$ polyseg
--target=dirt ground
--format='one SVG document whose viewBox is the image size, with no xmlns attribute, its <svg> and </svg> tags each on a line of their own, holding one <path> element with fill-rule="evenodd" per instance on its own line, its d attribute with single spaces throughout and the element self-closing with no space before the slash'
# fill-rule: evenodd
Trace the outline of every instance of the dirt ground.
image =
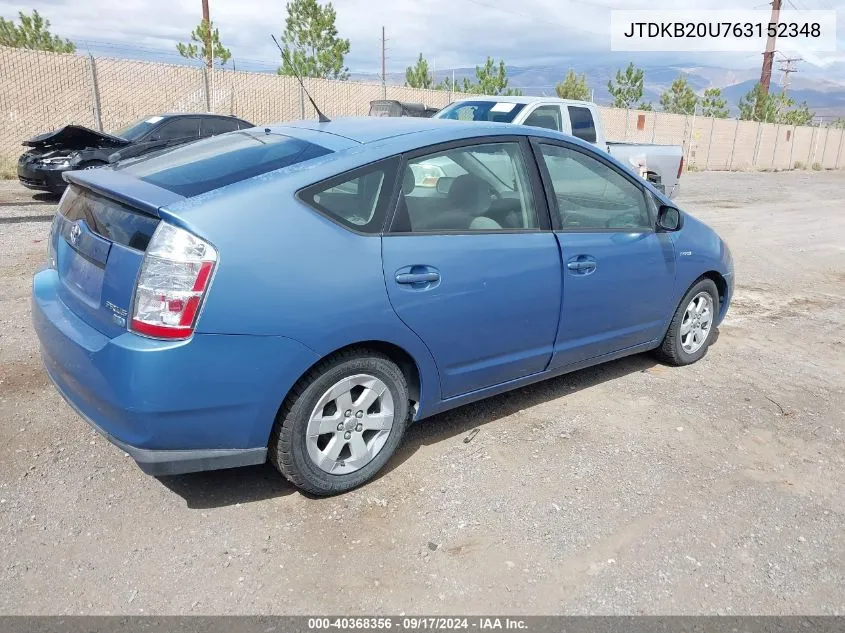
<svg viewBox="0 0 845 633">
<path fill-rule="evenodd" d="M 845 173 L 693 173 L 684 175 L 680 204 L 715 227 L 733 248 L 738 285 L 734 303 L 709 354 L 695 366 L 669 369 L 641 355 L 565 376 L 432 418 L 411 428 L 403 446 L 376 482 L 331 500 L 300 495 L 268 466 L 160 479 L 146 477 L 123 453 L 98 436 L 64 404 L 42 371 L 29 313 L 29 278 L 44 255 L 52 205 L 11 183 L 0 183 L 0 614 L 69 614 L 374 613 L 397 614 L 845 614 Z M 468 444 L 462 441 L 476 426 L 481 430 Z"/>
</svg>

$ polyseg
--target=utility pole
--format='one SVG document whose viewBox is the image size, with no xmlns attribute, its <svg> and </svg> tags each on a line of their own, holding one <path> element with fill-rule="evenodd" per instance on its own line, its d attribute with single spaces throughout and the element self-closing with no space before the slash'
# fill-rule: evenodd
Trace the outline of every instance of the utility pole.
<svg viewBox="0 0 845 633">
<path fill-rule="evenodd" d="M 782 91 L 784 95 L 786 95 L 790 80 L 789 75 L 799 70 L 793 65 L 798 62 L 803 61 L 802 58 L 786 58 L 779 61 L 780 66 L 779 70 L 783 73 Z"/>
<path fill-rule="evenodd" d="M 779 23 L 779 17 L 782 0 L 772 0 L 772 9 L 769 27 L 774 29 L 774 35 L 769 34 L 765 51 L 763 55 L 763 62 L 760 82 L 764 94 L 768 95 L 771 79 L 773 62 L 774 58 L 776 39 L 776 30 Z"/>
<path fill-rule="evenodd" d="M 206 66 L 210 69 L 213 63 L 212 58 L 213 53 L 212 48 L 212 41 L 211 26 L 209 6 L 209 0 L 202 0 L 202 4 L 203 20 L 208 29 L 208 37 L 205 43 L 206 49 Z"/>
<path fill-rule="evenodd" d="M 385 28 L 386 27 L 382 26 L 381 49 L 381 69 L 383 93 L 383 99 L 386 99 L 386 47 Z"/>
</svg>

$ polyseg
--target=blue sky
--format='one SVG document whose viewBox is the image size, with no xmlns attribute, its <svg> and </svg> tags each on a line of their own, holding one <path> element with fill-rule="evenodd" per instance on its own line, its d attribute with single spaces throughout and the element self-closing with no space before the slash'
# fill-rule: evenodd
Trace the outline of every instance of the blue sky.
<svg viewBox="0 0 845 633">
<path fill-rule="evenodd" d="M 421 52 L 439 68 L 474 66 L 489 55 L 515 66 L 554 64 L 565 58 L 602 55 L 609 52 L 609 12 L 611 8 L 676 9 L 702 7 L 696 0 L 393 0 L 335 0 L 339 34 L 351 40 L 351 52 L 346 61 L 353 72 L 375 72 L 379 69 L 381 25 L 388 29 L 388 72 L 401 72 Z M 201 0 L 31 0 L 25 3 L 0 0 L 0 16 L 14 18 L 18 10 L 29 11 L 34 8 L 52 21 L 52 30 L 99 54 L 164 59 L 175 54 L 175 42 L 186 40 L 201 16 Z M 212 17 L 240 68 L 273 68 L 279 56 L 268 34 L 283 32 L 285 15 L 284 0 L 210 0 Z M 839 51 L 806 56 L 810 64 L 825 69 L 832 61 L 845 61 L 845 0 L 785 0 L 784 8 L 838 10 Z M 736 54 L 707 54 L 690 61 L 671 54 L 650 56 L 650 63 L 674 64 L 680 61 L 737 68 L 759 67 L 760 55 Z M 708 0 L 707 8 L 754 8 L 768 10 L 768 4 L 755 0 Z"/>
</svg>

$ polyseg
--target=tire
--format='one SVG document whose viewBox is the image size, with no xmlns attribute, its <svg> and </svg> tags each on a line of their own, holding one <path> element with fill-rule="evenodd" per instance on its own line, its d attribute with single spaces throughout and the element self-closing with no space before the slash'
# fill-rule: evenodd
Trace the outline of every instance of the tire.
<svg viewBox="0 0 845 633">
<path fill-rule="evenodd" d="M 684 296 L 677 308 L 661 345 L 655 351 L 655 355 L 662 361 L 668 364 L 679 366 L 691 364 L 701 359 L 706 353 L 712 340 L 719 308 L 719 299 L 718 290 L 712 279 L 704 278 L 694 284 Z M 710 322 L 703 340 L 699 340 L 698 347 L 692 346 L 696 349 L 685 348 L 684 338 L 690 335 L 681 333 L 685 325 L 685 317 L 692 300 L 709 295 L 711 308 Z M 699 323 L 702 322 L 699 316 Z"/>
<path fill-rule="evenodd" d="M 392 456 L 402 439 L 410 417 L 407 380 L 399 367 L 386 356 L 376 350 L 359 349 L 342 352 L 321 362 L 309 371 L 292 389 L 277 416 L 269 443 L 269 459 L 285 478 L 305 492 L 319 496 L 327 496 L 346 492 L 370 480 Z M 385 391 L 367 411 L 355 411 L 355 404 L 366 401 L 357 385 L 348 392 L 351 400 L 342 400 L 343 395 L 333 399 L 330 395 L 358 382 L 376 386 L 369 393 L 376 393 L 386 386 Z M 389 430 L 363 429 L 363 422 L 389 418 L 388 409 L 392 409 L 392 421 Z M 368 463 L 360 450 L 352 454 L 353 447 L 360 449 L 363 445 L 375 453 Z M 317 436 L 312 430 L 328 423 L 331 419 L 332 429 Z M 340 402 L 351 402 L 352 417 L 346 417 Z M 337 453 L 335 449 L 344 443 L 348 446 Z M 317 465 L 317 458 L 322 458 L 324 466 Z M 336 461 L 328 457 L 333 454 L 337 455 Z M 334 423 L 343 426 L 343 430 L 335 427 Z M 318 416 L 325 422 L 315 422 Z"/>
</svg>

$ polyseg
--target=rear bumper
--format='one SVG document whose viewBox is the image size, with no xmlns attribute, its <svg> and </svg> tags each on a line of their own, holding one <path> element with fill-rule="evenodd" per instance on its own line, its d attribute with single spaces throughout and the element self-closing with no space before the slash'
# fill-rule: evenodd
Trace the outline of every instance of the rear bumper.
<svg viewBox="0 0 845 633">
<path fill-rule="evenodd" d="M 261 464 L 266 461 L 267 448 L 235 449 L 157 450 L 138 448 L 116 438 L 99 426 L 81 410 L 70 396 L 70 392 L 48 371 L 48 375 L 59 392 L 70 406 L 98 432 L 106 439 L 132 457 L 143 472 L 152 476 L 164 476 Z"/>
<path fill-rule="evenodd" d="M 190 340 L 175 342 L 152 340 L 127 332 L 111 339 L 82 320 L 64 305 L 56 291 L 60 282 L 54 269 L 38 272 L 33 281 L 32 311 L 34 326 L 40 341 L 42 361 L 50 378 L 73 409 L 107 439 L 132 456 L 144 472 L 153 475 L 166 475 L 262 463 L 266 458 L 267 443 L 277 411 L 288 390 L 303 372 L 317 360 L 316 354 L 294 340 L 273 336 L 238 336 L 195 334 Z"/>
</svg>

